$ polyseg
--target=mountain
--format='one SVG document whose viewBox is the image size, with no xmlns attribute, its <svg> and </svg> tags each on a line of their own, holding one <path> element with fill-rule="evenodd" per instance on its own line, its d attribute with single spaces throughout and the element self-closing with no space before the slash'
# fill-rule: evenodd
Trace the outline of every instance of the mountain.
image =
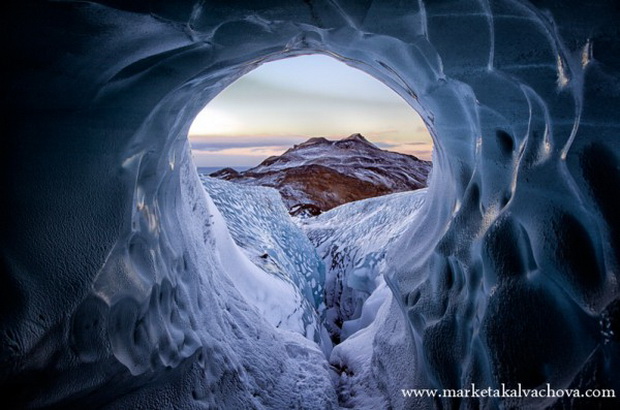
<svg viewBox="0 0 620 410">
<path fill-rule="evenodd" d="M 312 138 L 289 149 L 281 155 L 269 157 L 257 166 L 241 173 L 228 167 L 213 173 L 209 176 L 244 184 L 272 187 L 279 190 L 286 205 L 292 215 L 316 215 L 348 202 L 398 192 L 409 191 L 426 187 L 429 173 L 432 167 L 431 162 L 421 160 L 414 156 L 383 150 L 373 144 L 360 134 L 354 134 L 346 138 L 335 141 L 320 137 Z"/>
</svg>

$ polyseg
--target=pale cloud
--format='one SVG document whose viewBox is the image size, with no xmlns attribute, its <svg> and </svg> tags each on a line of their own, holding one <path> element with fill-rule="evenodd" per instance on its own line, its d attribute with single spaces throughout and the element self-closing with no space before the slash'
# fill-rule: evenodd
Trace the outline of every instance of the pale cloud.
<svg viewBox="0 0 620 410">
<path fill-rule="evenodd" d="M 432 143 L 414 142 L 412 143 L 406 143 L 398 145 L 392 145 L 389 149 L 390 151 L 394 151 L 406 154 L 413 155 L 421 159 L 426 160 L 432 160 L 432 155 L 433 147 Z"/>
<path fill-rule="evenodd" d="M 194 164 L 198 167 L 210 167 L 217 168 L 234 167 L 232 168 L 241 167 L 252 167 L 257 165 L 265 159 L 264 157 L 257 155 L 243 155 L 223 154 L 219 154 L 199 152 L 194 152 L 193 155 Z"/>
<path fill-rule="evenodd" d="M 281 155 L 294 144 L 289 145 L 237 146 L 208 147 L 204 148 L 193 149 L 194 162 L 201 167 L 255 166 L 268 157 L 272 156 Z M 380 142 L 376 144 L 379 148 L 416 156 L 421 159 L 428 160 L 432 160 L 432 155 L 433 145 L 429 143 L 416 142 L 400 144 L 396 143 L 386 143 Z"/>
<path fill-rule="evenodd" d="M 195 164 L 200 167 L 256 166 L 265 159 L 271 156 L 280 155 L 284 153 L 291 146 L 265 146 L 263 147 L 244 147 L 228 148 L 217 150 L 192 150 Z"/>
<path fill-rule="evenodd" d="M 231 110 L 221 109 L 209 107 L 209 109 L 203 110 L 194 120 L 189 130 L 189 135 L 198 137 L 201 135 L 223 135 L 233 133 L 238 129 L 243 127 L 241 119 L 237 118 Z"/>
<path fill-rule="evenodd" d="M 276 137 L 263 137 L 259 136 L 251 137 L 221 137 L 223 136 L 211 137 L 203 137 L 193 138 L 191 143 L 193 151 L 201 151 L 220 152 L 224 150 L 235 148 L 245 148 L 243 149 L 270 147 L 277 146 L 289 148 L 293 145 L 306 141 L 308 137 L 300 136 Z"/>
</svg>

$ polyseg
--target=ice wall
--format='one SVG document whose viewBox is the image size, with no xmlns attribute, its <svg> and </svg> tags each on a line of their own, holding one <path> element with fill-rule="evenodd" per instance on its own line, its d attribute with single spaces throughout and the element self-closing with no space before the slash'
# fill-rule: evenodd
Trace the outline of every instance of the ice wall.
<svg viewBox="0 0 620 410">
<path fill-rule="evenodd" d="M 549 381 L 554 387 L 613 387 L 620 392 L 618 341 L 619 158 L 618 9 L 614 1 L 410 1 L 246 1 L 82 1 L 16 1 L 1 12 L 4 49 L 2 167 L 0 314 L 0 378 L 7 402 L 22 406 L 107 404 L 114 406 L 273 407 L 294 402 L 307 407 L 328 408 L 334 404 L 333 392 L 309 387 L 324 386 L 327 371 L 311 360 L 313 348 L 282 336 L 242 302 L 214 245 L 212 229 L 204 219 L 200 186 L 187 153 L 186 132 L 195 113 L 227 84 L 263 62 L 303 53 L 325 52 L 373 75 L 390 86 L 422 114 L 435 140 L 434 175 L 422 217 L 401 239 L 390 259 L 389 284 L 409 325 L 412 348 L 383 357 L 382 365 L 399 369 L 407 362 L 416 387 L 516 384 L 533 387 Z M 404 387 L 391 383 L 382 387 L 396 397 Z M 312 380 L 300 368 L 316 365 Z M 419 407 L 440 405 L 412 400 L 408 404 Z M 472 404 L 495 406 L 491 400 Z"/>
<path fill-rule="evenodd" d="M 265 297 L 255 303 L 264 314 L 274 318 L 271 324 L 297 332 L 318 343 L 323 329 L 319 315 L 324 308 L 324 298 L 325 268 L 314 247 L 305 234 L 293 223 L 278 191 L 269 187 L 243 185 L 206 176 L 201 174 L 200 179 L 207 192 L 222 215 L 231 237 L 251 262 L 263 271 L 255 280 L 236 280 L 236 288 L 242 287 L 248 301 L 256 299 L 255 295 L 260 293 L 259 289 L 264 289 Z M 265 304 L 269 305 L 270 309 L 265 309 Z M 249 269 L 237 269 L 244 272 Z"/>
</svg>

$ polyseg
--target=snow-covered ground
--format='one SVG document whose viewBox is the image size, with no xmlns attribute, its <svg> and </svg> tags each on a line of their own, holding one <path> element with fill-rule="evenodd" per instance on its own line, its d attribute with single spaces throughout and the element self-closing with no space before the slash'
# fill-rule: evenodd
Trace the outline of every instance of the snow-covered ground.
<svg viewBox="0 0 620 410">
<path fill-rule="evenodd" d="M 319 316 L 324 307 L 324 265 L 312 244 L 301 230 L 291 220 L 277 190 L 265 187 L 242 185 L 201 175 L 201 181 L 214 203 L 213 218 L 221 229 L 220 236 L 226 245 L 221 252 L 226 264 L 235 264 L 237 260 L 244 263 L 233 268 L 238 276 L 244 275 L 244 280 L 235 282 L 243 293 L 273 325 L 297 332 L 316 342 L 322 341 L 320 335 L 324 330 L 320 323 Z M 229 235 L 239 247 L 227 242 Z M 330 345 L 323 347 L 329 352 Z"/>
<path fill-rule="evenodd" d="M 388 398 L 379 386 L 389 377 L 385 370 L 375 365 L 396 346 L 408 346 L 404 318 L 394 307 L 392 294 L 383 277 L 386 268 L 385 257 L 394 242 L 417 217 L 426 197 L 426 190 L 400 193 L 348 203 L 314 218 L 291 218 L 283 204 L 280 195 L 275 189 L 236 184 L 201 175 L 202 184 L 217 207 L 213 213 L 215 224 L 220 226 L 218 236 L 225 246 L 220 253 L 236 273 L 235 284 L 247 300 L 275 326 L 302 334 L 320 345 L 332 370 L 334 383 L 342 406 L 358 408 L 388 408 Z M 239 247 L 227 242 L 231 236 Z M 248 266 L 249 259 L 257 266 Z"/>
<path fill-rule="evenodd" d="M 317 249 L 327 268 L 325 284 L 326 325 L 335 341 L 342 341 L 360 329 L 369 325 L 379 307 L 377 298 L 367 301 L 375 306 L 363 312 L 364 303 L 375 290 L 384 288 L 383 274 L 385 269 L 385 257 L 394 241 L 414 222 L 425 199 L 427 189 L 417 191 L 398 193 L 349 203 L 333 209 L 315 218 L 299 219 L 299 223 Z"/>
<path fill-rule="evenodd" d="M 338 375 L 336 385 L 340 404 L 348 408 L 369 409 L 394 407 L 394 395 L 386 392 L 386 386 L 404 385 L 411 374 L 413 363 L 408 363 L 396 368 L 390 357 L 399 354 L 399 349 L 406 349 L 411 343 L 405 321 L 393 298 L 392 292 L 386 284 L 384 277 L 387 272 L 386 256 L 392 249 L 396 241 L 408 227 L 414 224 L 426 199 L 427 189 L 399 193 L 348 203 L 313 218 L 299 219 L 298 222 L 315 245 L 326 266 L 325 300 L 327 308 L 324 320 L 332 338 L 337 344 L 330 355 L 329 362 Z M 384 361 L 391 363 L 391 368 L 386 368 Z"/>
</svg>

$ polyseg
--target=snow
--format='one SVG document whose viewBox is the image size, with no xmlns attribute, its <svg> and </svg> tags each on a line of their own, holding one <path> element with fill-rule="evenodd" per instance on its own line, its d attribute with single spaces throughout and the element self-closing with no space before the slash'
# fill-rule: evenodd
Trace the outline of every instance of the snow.
<svg viewBox="0 0 620 410">
<path fill-rule="evenodd" d="M 285 204 L 290 210 L 297 209 L 299 205 L 312 206 L 323 211 L 351 200 L 365 198 L 393 192 L 401 192 L 426 187 L 428 177 L 433 165 L 428 161 L 420 160 L 413 156 L 384 150 L 377 147 L 360 134 L 353 134 L 348 137 L 333 141 L 322 137 L 311 138 L 290 148 L 280 156 L 271 156 L 255 167 L 239 173 L 230 169 L 224 169 L 212 174 L 213 176 L 252 186 L 258 185 L 277 188 L 282 194 Z"/>
<path fill-rule="evenodd" d="M 397 336 L 401 343 L 407 338 L 405 326 L 394 304 L 392 292 L 385 282 L 386 266 L 386 256 L 409 225 L 416 224 L 426 199 L 427 189 L 400 193 L 347 203 L 313 218 L 304 218 L 297 221 L 313 243 L 327 266 L 325 286 L 327 308 L 325 314 L 326 326 L 332 339 L 339 342 L 329 356 L 329 361 L 338 374 L 336 386 L 341 405 L 348 408 L 388 408 L 391 399 L 380 387 L 380 381 L 390 379 L 389 370 L 373 365 L 386 359 L 392 352 L 387 348 L 383 348 L 385 341 L 382 336 L 391 339 Z M 402 383 L 409 379 L 401 376 Z"/>
<path fill-rule="evenodd" d="M 213 203 L 211 208 L 214 216 L 213 229 L 217 232 L 216 241 L 220 257 L 226 263 L 229 274 L 245 297 L 275 326 L 298 332 L 317 342 L 321 333 L 319 319 L 323 306 L 324 265 L 309 240 L 290 218 L 277 190 L 271 188 L 246 186 L 200 175 L 201 181 Z"/>
<path fill-rule="evenodd" d="M 209 205 L 213 216 L 211 225 L 214 233 L 216 250 L 220 264 L 225 268 L 225 272 L 246 300 L 251 303 L 262 316 L 275 326 L 305 334 L 306 326 L 316 325 L 316 321 L 308 323 L 304 316 L 311 316 L 311 311 L 305 312 L 303 306 L 304 299 L 293 285 L 265 272 L 252 263 L 239 249 L 228 232 L 225 220 L 211 201 Z"/>
<path fill-rule="evenodd" d="M 353 202 L 338 207 L 314 218 L 299 219 L 299 223 L 314 245 L 327 267 L 325 282 L 327 327 L 335 340 L 343 341 L 350 335 L 368 324 L 368 318 L 360 318 L 365 301 L 383 281 L 382 275 L 386 267 L 385 257 L 392 245 L 417 218 L 424 203 L 427 189 L 399 193 Z"/>
<path fill-rule="evenodd" d="M 5 408 L 338 408 L 338 401 L 358 407 L 429 408 L 455 406 L 448 399 L 430 403 L 402 397 L 401 388 L 454 388 L 468 384 L 566 388 L 613 388 L 619 392 L 618 317 L 620 250 L 618 214 L 620 99 L 617 23 L 618 13 L 614 2 L 496 0 L 492 2 L 366 2 L 342 1 L 200 2 L 96 1 L 11 2 L 1 17 L 5 37 L 3 82 L 2 209 L 0 216 L 0 381 Z M 351 253 L 351 280 L 342 281 L 348 326 L 333 357 L 362 372 L 332 384 L 333 374 L 320 347 L 300 333 L 304 318 L 294 315 L 279 328 L 272 324 L 282 318 L 274 304 L 293 310 L 299 303 L 271 298 L 305 293 L 252 264 L 252 254 L 235 246 L 208 199 L 191 159 L 186 135 L 194 116 L 219 92 L 246 72 L 268 61 L 309 53 L 328 54 L 383 81 L 420 113 L 435 141 L 432 180 L 418 215 L 389 245 L 381 263 Z M 541 403 L 530 397 L 456 404 L 478 408 L 609 407 L 613 402 L 562 399 Z M 381 288 L 378 271 L 393 294 L 368 326 L 362 300 L 375 312 L 371 290 Z M 369 353 L 362 336 L 379 324 Z"/>
</svg>

